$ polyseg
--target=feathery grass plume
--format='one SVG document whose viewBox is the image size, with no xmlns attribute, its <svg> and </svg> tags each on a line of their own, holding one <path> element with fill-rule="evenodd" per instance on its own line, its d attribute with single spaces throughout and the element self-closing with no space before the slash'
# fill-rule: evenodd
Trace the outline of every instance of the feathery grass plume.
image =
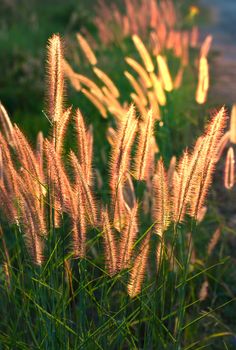
<svg viewBox="0 0 236 350">
<path fill-rule="evenodd" d="M 132 99 L 140 114 L 142 115 L 146 115 L 147 113 L 147 111 L 145 107 L 142 102 L 142 101 L 138 95 L 134 93 L 131 93 L 130 96 Z"/>
<path fill-rule="evenodd" d="M 132 104 L 125 117 L 124 121 L 120 122 L 120 124 L 117 133 L 117 137 L 116 142 L 112 148 L 112 152 L 110 166 L 110 186 L 112 191 L 113 199 L 115 199 L 117 188 L 124 183 L 126 178 L 126 174 L 129 170 L 131 154 L 131 151 L 136 133 L 137 125 L 137 121 L 135 117 L 135 112 L 134 107 Z"/>
<path fill-rule="evenodd" d="M 107 118 L 107 111 L 103 104 L 96 96 L 96 91 L 95 94 L 91 93 L 87 90 L 84 88 L 82 88 L 81 91 L 90 101 L 98 110 L 103 118 Z"/>
<path fill-rule="evenodd" d="M 120 95 L 119 91 L 112 80 L 110 79 L 106 73 L 105 73 L 100 69 L 96 67 L 94 67 L 93 70 L 94 72 L 97 76 L 107 87 L 114 96 L 116 98 L 118 98 Z"/>
<path fill-rule="evenodd" d="M 182 65 L 186 67 L 189 63 L 189 33 L 186 31 L 185 30 L 182 34 L 182 48 L 183 52 L 182 57 Z"/>
<path fill-rule="evenodd" d="M 124 198 L 123 188 L 123 184 L 117 185 L 117 189 L 115 195 L 112 192 L 112 196 L 113 216 L 113 225 L 115 229 L 121 233 L 125 226 L 128 220 L 129 208 Z"/>
<path fill-rule="evenodd" d="M 234 151 L 232 147 L 231 146 L 228 150 L 225 164 L 224 175 L 224 184 L 225 188 L 229 190 L 232 189 L 235 183 L 235 160 Z"/>
<path fill-rule="evenodd" d="M 42 265 L 44 259 L 43 252 L 43 242 L 40 233 L 37 220 L 35 216 L 37 212 L 32 204 L 32 198 L 26 193 L 22 191 L 21 200 L 20 199 L 21 205 L 21 220 L 22 220 L 25 233 L 24 238 L 28 250 L 32 257 L 33 261 L 36 265 Z"/>
<path fill-rule="evenodd" d="M 231 143 L 236 144 L 236 104 L 234 104 L 231 112 L 230 125 L 230 142 L 233 142 Z"/>
<path fill-rule="evenodd" d="M 75 73 L 66 60 L 63 60 L 63 67 L 65 75 L 70 81 L 72 86 L 78 91 L 81 91 L 83 85 L 91 91 L 92 93 L 98 95 L 96 96 L 102 99 L 103 98 L 103 94 L 99 87 L 90 79 L 83 75 Z"/>
<path fill-rule="evenodd" d="M 207 279 L 202 283 L 198 296 L 199 300 L 202 301 L 206 300 L 206 299 L 208 295 L 208 293 L 209 283 Z"/>
<path fill-rule="evenodd" d="M 151 73 L 150 75 L 152 83 L 156 97 L 157 100 L 161 107 L 166 105 L 166 96 L 164 91 L 162 87 L 161 81 L 160 80 L 156 75 L 155 73 Z"/>
<path fill-rule="evenodd" d="M 81 85 L 79 79 L 75 76 L 77 75 L 73 70 L 69 64 L 64 58 L 63 60 L 63 67 L 65 78 L 66 76 L 69 80 L 70 79 L 71 84 L 75 89 L 76 91 L 80 91 L 81 89 Z"/>
<path fill-rule="evenodd" d="M 200 52 L 200 57 L 204 57 L 205 58 L 207 57 L 210 50 L 213 38 L 212 35 L 208 35 L 205 39 L 203 43 L 202 44 Z"/>
<path fill-rule="evenodd" d="M 110 127 L 109 126 L 106 132 L 106 137 L 110 145 L 113 146 L 115 145 L 117 132 L 114 128 Z"/>
<path fill-rule="evenodd" d="M 154 70 L 154 66 L 151 58 L 144 44 L 141 39 L 140 39 L 138 35 L 137 36 L 136 34 L 132 36 L 133 41 L 140 56 L 144 64 L 147 71 L 148 72 L 153 72 Z"/>
<path fill-rule="evenodd" d="M 192 29 L 190 37 L 190 46 L 193 48 L 197 47 L 199 38 L 199 30 L 197 26 L 194 26 Z"/>
<path fill-rule="evenodd" d="M 170 223 L 170 201 L 168 185 L 167 176 L 164 166 L 163 160 L 160 159 L 157 164 L 156 172 L 153 178 L 153 218 L 155 222 L 155 231 L 161 238 L 168 227 Z"/>
<path fill-rule="evenodd" d="M 60 226 L 60 217 L 59 215 L 66 211 L 71 219 L 72 228 L 73 253 L 75 257 L 83 257 L 85 254 L 86 226 L 85 219 L 85 207 L 80 187 L 80 184 L 78 184 L 73 188 L 70 183 L 66 174 L 64 168 L 62 164 L 61 157 L 55 151 L 54 147 L 50 141 L 46 140 L 45 143 L 45 150 L 47 161 L 48 175 L 50 180 L 54 184 L 52 196 L 52 206 L 55 211 L 54 218 L 56 227 Z"/>
<path fill-rule="evenodd" d="M 129 268 L 133 249 L 133 247 L 138 231 L 138 223 L 137 216 L 138 208 L 138 204 L 136 201 L 133 208 L 129 209 L 129 212 L 127 222 L 121 233 L 121 235 L 119 245 L 119 250 L 118 265 L 120 270 L 124 269 Z"/>
<path fill-rule="evenodd" d="M 44 137 L 42 132 L 40 131 L 37 136 L 36 147 L 36 157 L 39 165 L 39 169 L 41 178 L 45 177 L 44 176 L 43 162 L 44 148 Z"/>
<path fill-rule="evenodd" d="M 87 230 L 86 223 L 86 215 L 84 203 L 83 194 L 80 190 L 80 186 L 76 186 L 72 194 L 71 201 L 74 205 L 74 209 L 71 213 L 72 221 L 72 231 L 73 249 L 73 253 L 75 258 L 79 258 L 77 257 L 84 258 L 86 255 L 86 228 Z"/>
<path fill-rule="evenodd" d="M 129 173 L 127 176 L 127 179 L 124 185 L 123 190 L 123 195 L 124 199 L 127 204 L 129 208 L 133 208 L 136 202 L 136 199 L 134 187 L 131 175 Z"/>
<path fill-rule="evenodd" d="M 174 89 L 176 89 L 176 90 L 180 88 L 182 84 L 184 71 L 183 65 L 182 67 L 181 65 L 176 75 L 174 82 Z"/>
<path fill-rule="evenodd" d="M 154 29 L 156 28 L 158 21 L 160 17 L 160 14 L 157 3 L 155 0 L 151 0 L 150 5 L 150 27 Z"/>
<path fill-rule="evenodd" d="M 226 131 L 219 142 L 218 150 L 217 155 L 217 162 L 219 161 L 224 151 L 227 144 L 230 140 L 230 131 Z"/>
<path fill-rule="evenodd" d="M 80 46 L 83 51 L 83 52 L 91 65 L 95 65 L 97 64 L 97 60 L 95 55 L 93 51 L 87 41 L 81 34 L 77 33 L 76 36 Z"/>
<path fill-rule="evenodd" d="M 0 122 L 3 129 L 4 135 L 5 136 L 7 141 L 9 144 L 13 144 L 13 126 L 11 122 L 10 118 L 6 110 L 0 100 Z"/>
<path fill-rule="evenodd" d="M 91 188 L 85 178 L 84 175 L 82 167 L 73 151 L 70 151 L 70 157 L 71 163 L 73 167 L 76 178 L 76 180 L 77 190 L 82 192 L 82 203 L 80 203 L 84 206 L 86 214 L 87 222 L 93 226 L 96 226 L 97 218 L 96 206 L 95 202 Z"/>
<path fill-rule="evenodd" d="M 13 163 L 9 146 L 4 138 L 0 132 L 0 144 L 2 155 L 2 159 L 4 166 L 2 169 L 3 171 L 3 180 L 2 182 L 4 185 L 9 194 L 11 193 L 13 197 L 17 197 L 19 193 L 18 189 L 17 178 L 17 173 L 13 164 Z"/>
<path fill-rule="evenodd" d="M 47 161 L 47 174 L 50 181 L 54 184 L 52 196 L 53 196 L 52 201 L 53 201 L 52 206 L 57 211 L 61 214 L 66 211 L 66 208 L 68 208 L 68 200 L 70 189 L 69 182 L 64 171 L 61 158 L 60 158 L 53 145 L 50 141 L 46 139 L 44 145 L 45 153 Z"/>
<path fill-rule="evenodd" d="M 106 97 L 106 101 L 108 109 L 109 111 L 109 104 L 111 104 L 111 106 L 116 106 L 114 107 L 120 108 L 121 106 L 119 100 L 116 98 L 114 96 L 106 86 L 103 86 L 102 89 L 103 95 L 104 93 L 105 98 L 103 98 L 104 101 Z"/>
<path fill-rule="evenodd" d="M 107 208 L 103 209 L 102 216 L 103 230 L 103 234 L 105 253 L 105 257 L 106 267 L 108 271 L 110 276 L 113 276 L 117 271 L 117 250 L 116 246 L 117 246 L 115 237 L 111 227 L 108 213 Z"/>
<path fill-rule="evenodd" d="M 10 289 L 11 284 L 10 267 L 10 259 L 9 254 L 3 232 L 1 225 L 0 228 L 0 238 L 2 242 L 4 258 L 3 267 L 6 279 L 6 281 L 8 289 Z"/>
<path fill-rule="evenodd" d="M 185 151 L 183 155 L 178 164 L 177 171 L 173 179 L 173 201 L 172 199 L 173 207 L 173 218 L 174 222 L 182 222 L 184 218 L 186 211 L 186 207 L 188 199 L 187 194 L 189 190 L 189 183 L 191 179 L 190 176 L 191 172 L 189 172 L 190 162 L 189 155 L 187 151 Z"/>
<path fill-rule="evenodd" d="M 3 182 L 3 159 L 2 150 L 0 147 L 0 182 Z"/>
<path fill-rule="evenodd" d="M 138 140 L 137 149 L 134 160 L 134 169 L 133 173 L 135 178 L 140 181 L 143 180 L 147 180 L 147 179 L 149 175 L 152 157 L 151 152 L 152 148 L 151 147 L 152 138 L 153 134 L 154 122 L 152 110 L 150 110 L 147 115 L 144 119 L 144 121 L 139 124 L 139 133 Z"/>
<path fill-rule="evenodd" d="M 103 93 L 97 84 L 95 83 L 90 79 L 83 75 L 75 73 L 74 78 L 79 80 L 81 84 L 86 86 L 87 88 L 91 90 L 92 93 L 97 95 L 97 97 L 102 99 L 103 97 Z"/>
<path fill-rule="evenodd" d="M 91 184 L 92 176 L 91 168 L 92 154 L 92 148 L 91 141 L 89 144 L 89 139 L 88 137 L 89 135 L 86 129 L 83 117 L 79 109 L 76 110 L 75 123 L 76 131 L 77 135 L 78 155 L 78 160 L 83 172 L 83 175 L 85 179 L 88 184 Z M 89 149 L 88 145 L 91 145 L 91 149 Z"/>
<path fill-rule="evenodd" d="M 207 206 L 205 206 L 201 208 L 201 211 L 200 209 L 198 215 L 196 219 L 198 223 L 201 223 L 203 221 L 208 209 Z"/>
<path fill-rule="evenodd" d="M 139 76 L 143 84 L 147 89 L 152 87 L 152 84 L 148 74 L 142 66 L 135 60 L 129 57 L 126 57 L 125 60 L 129 66 L 134 69 Z"/>
<path fill-rule="evenodd" d="M 94 139 L 93 135 L 93 124 L 89 125 L 86 135 L 87 139 L 87 143 L 88 157 L 87 174 L 88 172 L 88 182 L 90 186 L 92 184 L 93 176 L 92 170 L 93 152 Z"/>
<path fill-rule="evenodd" d="M 166 61 L 163 56 L 159 55 L 157 57 L 157 61 L 159 73 L 161 77 L 162 82 L 165 90 L 169 92 L 171 92 L 173 89 L 173 84 L 171 76 Z"/>
<path fill-rule="evenodd" d="M 9 192 L 1 180 L 0 185 L 0 202 L 1 210 L 3 211 L 4 215 L 7 219 L 9 223 L 18 223 L 19 216 L 17 210 L 15 206 L 15 198 L 14 193 L 9 193 Z"/>
<path fill-rule="evenodd" d="M 164 249 L 163 251 L 164 247 L 164 243 L 162 239 L 161 238 L 161 242 L 158 242 L 157 246 L 156 247 L 155 255 L 156 263 L 156 271 L 158 275 L 159 272 L 159 267 L 161 264 L 161 262 L 163 257 Z"/>
<path fill-rule="evenodd" d="M 48 57 L 47 62 L 48 84 L 48 102 L 49 116 L 55 123 L 59 122 L 63 114 L 64 92 L 64 78 L 63 57 L 63 53 L 62 42 L 60 36 L 55 34 L 48 40 Z M 55 133 L 54 137 L 57 135 Z"/>
<path fill-rule="evenodd" d="M 129 81 L 131 85 L 134 89 L 137 94 L 138 99 L 143 106 L 146 106 L 147 104 L 147 100 L 142 89 L 142 88 L 133 76 L 127 71 L 125 71 L 124 74 L 125 76 Z"/>
<path fill-rule="evenodd" d="M 80 91 L 81 89 L 81 85 L 76 73 L 68 61 L 67 61 L 64 57 L 62 61 L 63 65 L 63 70 L 65 78 L 71 81 L 72 86 L 74 87 L 76 91 Z"/>
<path fill-rule="evenodd" d="M 209 68 L 207 58 L 204 56 L 200 58 L 199 67 L 198 84 L 196 94 L 196 102 L 199 104 L 203 104 L 206 102 L 207 98 L 208 91 L 209 87 Z"/>
<path fill-rule="evenodd" d="M 57 152 L 61 155 L 63 151 L 63 144 L 65 137 L 66 130 L 71 116 L 71 113 L 72 107 L 70 107 L 64 111 L 60 119 L 57 124 L 56 147 Z"/>
<path fill-rule="evenodd" d="M 148 97 L 150 107 L 152 110 L 156 120 L 160 120 L 161 118 L 160 114 L 160 110 L 156 96 L 156 94 L 152 91 L 148 91 L 147 95 Z"/>
<path fill-rule="evenodd" d="M 170 161 L 170 163 L 167 174 L 168 184 L 169 187 L 171 188 L 173 184 L 173 178 L 176 166 L 176 161 L 177 161 L 175 156 L 173 156 Z"/>
<path fill-rule="evenodd" d="M 189 191 L 191 194 L 189 201 L 190 206 L 189 210 L 189 214 L 193 217 L 197 218 L 199 212 L 204 205 L 207 193 L 212 181 L 213 174 L 218 157 L 219 143 L 221 139 L 226 125 L 227 117 L 225 107 L 222 107 L 219 112 L 215 114 L 211 121 L 206 129 L 205 136 L 201 138 L 201 140 L 199 144 L 195 146 L 195 162 L 194 171 L 191 177 L 192 178 Z"/>
<path fill-rule="evenodd" d="M 131 298 L 135 297 L 140 293 L 145 276 L 145 271 L 146 271 L 149 253 L 150 245 L 150 233 L 148 233 L 142 244 L 139 252 L 134 261 L 134 264 L 131 270 L 130 275 L 130 276 L 127 288 L 128 293 Z"/>
<path fill-rule="evenodd" d="M 26 138 L 19 128 L 15 124 L 14 129 L 14 142 L 16 153 L 21 165 L 21 170 L 29 187 L 38 199 L 39 200 L 45 191 L 44 185 L 44 176 L 41 171 L 39 163 L 37 157 L 34 153 Z"/>
<path fill-rule="evenodd" d="M 207 249 L 207 255 L 210 256 L 212 255 L 212 253 L 214 250 L 220 238 L 221 234 L 221 229 L 219 228 L 218 227 L 212 236 L 211 240 L 209 242 Z"/>
<path fill-rule="evenodd" d="M 43 211 L 41 210 L 40 205 L 38 198 L 35 198 L 35 194 L 29 186 L 27 181 L 23 180 L 22 176 L 16 174 L 16 178 L 18 190 L 18 212 L 20 221 L 16 224 L 22 224 L 24 233 L 24 240 L 29 252 L 32 257 L 35 264 L 41 265 L 43 261 L 43 243 L 42 236 L 47 232 L 46 227 L 45 220 L 43 215 Z"/>
</svg>

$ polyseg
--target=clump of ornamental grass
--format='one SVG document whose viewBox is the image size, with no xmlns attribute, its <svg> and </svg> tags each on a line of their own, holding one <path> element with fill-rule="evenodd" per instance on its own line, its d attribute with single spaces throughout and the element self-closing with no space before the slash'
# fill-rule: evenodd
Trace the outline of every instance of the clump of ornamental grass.
<svg viewBox="0 0 236 350">
<path fill-rule="evenodd" d="M 1 197 L 2 209 L 9 222 L 15 223 L 25 235 L 25 241 L 34 264 L 42 265 L 44 260 L 44 248 L 51 225 L 61 227 L 64 215 L 69 216 L 71 229 L 71 250 L 75 257 L 86 257 L 86 236 L 89 227 L 103 230 L 106 265 L 110 274 L 133 267 L 128 290 L 130 295 L 135 296 L 140 292 L 142 280 L 134 270 L 139 267 L 144 273 L 148 258 L 140 259 L 139 255 L 143 251 L 148 254 L 148 243 L 146 236 L 138 256 L 134 247 L 139 235 L 140 223 L 141 198 L 136 197 L 135 188 L 139 182 L 145 186 L 145 195 L 150 198 L 153 227 L 151 233 L 164 239 L 164 234 L 170 225 L 184 223 L 188 214 L 195 222 L 205 205 L 207 193 L 210 187 L 226 122 L 226 112 L 224 107 L 214 115 L 205 132 L 198 140 L 192 150 L 187 148 L 172 170 L 168 179 L 167 171 L 155 142 L 154 131 L 155 122 L 152 110 L 138 119 L 135 108 L 132 104 L 119 123 L 118 129 L 113 130 L 113 142 L 111 146 L 111 159 L 108 166 L 110 177 L 109 185 L 110 196 L 109 203 L 105 206 L 95 198 L 93 187 L 93 174 L 92 161 L 93 147 L 92 134 L 85 124 L 81 111 L 72 112 L 72 108 L 64 109 L 64 89 L 63 46 L 59 37 L 55 35 L 49 40 L 48 51 L 48 115 L 52 123 L 52 138 L 46 139 L 39 133 L 37 150 L 33 150 L 25 136 L 16 125 L 12 126 L 5 109 L 1 107 L 1 118 L 3 122 L 3 134 L 1 134 Z M 77 151 L 71 150 L 66 164 L 63 155 L 63 145 L 69 120 L 74 121 L 77 140 Z M 170 79 L 167 72 L 163 67 L 166 85 L 170 86 Z M 159 58 L 159 64 L 166 67 L 163 60 Z M 72 175 L 68 171 L 68 161 L 72 170 Z M 48 209 L 51 216 L 45 215 Z M 147 237 L 151 237 L 149 232 Z"/>
<path fill-rule="evenodd" d="M 180 58 L 183 64 L 188 64 L 189 52 L 189 47 L 196 47 L 198 43 L 199 32 L 197 26 L 193 26 L 191 29 L 181 28 L 178 24 L 183 21 L 182 15 L 178 3 L 171 0 L 163 0 L 159 2 L 154 0 L 125 0 L 121 2 L 121 6 L 101 0 L 94 4 L 96 15 L 93 20 L 97 28 L 100 41 L 107 46 L 112 43 L 121 45 L 125 38 L 129 38 L 133 35 L 137 35 L 144 40 L 149 42 L 152 52 L 158 54 L 167 49 L 172 50 L 175 56 Z M 193 23 L 199 10 L 198 8 L 193 6 L 189 8 L 189 15 Z"/>
<path fill-rule="evenodd" d="M 2 216 L 23 239 L 36 273 L 31 279 L 24 278 L 26 284 L 41 285 L 35 295 L 23 291 L 24 297 L 33 309 L 38 311 L 47 325 L 54 327 L 56 323 L 63 333 L 57 337 L 62 343 L 69 333 L 68 344 L 85 347 L 93 341 L 101 347 L 100 338 L 111 346 L 131 346 L 140 342 L 141 326 L 145 321 L 139 313 L 143 308 L 145 317 L 154 317 L 151 321 L 161 329 L 156 333 L 161 335 L 162 345 L 172 343 L 179 350 L 182 343 L 187 311 L 186 300 L 188 274 L 194 265 L 194 235 L 206 212 L 206 198 L 211 185 L 217 161 L 225 141 L 224 131 L 228 115 L 224 107 L 215 113 L 193 147 L 185 150 L 179 159 L 173 157 L 170 164 L 166 164 L 156 142 L 155 133 L 156 118 L 152 109 L 141 115 L 137 115 L 136 107 L 132 104 L 123 111 L 116 126 L 110 132 L 111 153 L 107 169 L 109 176 L 107 187 L 108 197 L 100 196 L 95 187 L 93 161 L 93 130 L 87 126 L 81 111 L 64 107 L 65 84 L 64 79 L 65 65 L 62 40 L 57 34 L 49 38 L 47 67 L 48 87 L 47 95 L 48 107 L 48 118 L 51 124 L 51 136 L 45 139 L 40 131 L 34 149 L 18 126 L 12 124 L 5 108 L 0 104 L 1 133 L 0 138 L 0 195 Z M 11 259 L 2 231 L 1 236 L 4 247 L 4 269 L 10 294 L 15 282 L 10 277 L 15 273 L 11 266 Z M 66 153 L 64 145 L 69 122 L 74 124 L 77 146 Z M 134 328 L 137 335 L 114 336 L 119 323 L 121 314 L 129 326 Z M 113 101 L 118 93 L 109 78 L 97 69 L 97 74 L 109 90 L 109 100 Z M 162 78 L 167 90 L 172 87 L 165 60 L 159 57 L 158 62 L 162 70 Z M 37 345 L 39 337 L 50 349 L 56 342 L 54 329 L 49 328 L 49 336 L 42 340 L 41 334 L 33 338 Z M 199 300 L 206 300 L 209 283 L 206 278 L 199 292 Z M 208 247 L 209 257 L 219 238 L 218 232 L 213 237 Z M 130 299 L 119 304 L 118 295 L 126 290 Z M 102 91 L 90 81 L 79 79 L 79 85 L 86 81 L 98 94 Z M 144 302 L 141 295 L 150 290 L 150 300 Z M 110 293 L 118 310 L 111 312 Z M 153 72 L 149 61 L 149 68 L 143 71 L 146 75 Z M 86 53 L 96 65 L 92 52 Z M 106 323 L 113 332 L 107 335 Z M 136 302 L 141 304 L 129 314 Z M 155 345 L 155 337 L 147 337 Z M 97 310 L 93 319 L 93 311 L 96 304 Z M 23 252 L 18 249 L 18 260 Z M 94 338 L 100 330 L 99 340 Z M 36 319 L 33 323 L 40 329 Z M 94 335 L 89 334 L 95 326 Z M 81 41 L 87 51 L 86 43 Z"/>
<path fill-rule="evenodd" d="M 76 91 L 82 93 L 94 106 L 99 112 L 103 118 L 108 118 L 111 114 L 117 125 L 123 119 L 128 110 L 130 104 L 134 103 L 138 112 L 143 116 L 148 114 L 149 110 L 152 110 L 154 120 L 158 120 L 161 128 L 166 123 L 166 119 L 172 119 L 172 111 L 174 108 L 172 101 L 174 95 L 183 85 L 183 80 L 188 64 L 184 64 L 180 59 L 177 63 L 176 73 L 171 69 L 172 61 L 166 51 L 161 51 L 157 53 L 149 50 L 145 42 L 136 33 L 132 35 L 132 41 L 140 59 L 129 57 L 124 58 L 128 68 L 124 72 L 124 76 L 129 81 L 131 91 L 128 97 L 124 92 L 119 90 L 116 83 L 100 68 L 94 52 L 89 43 L 79 32 L 77 36 L 80 47 L 88 64 L 90 65 L 92 78 L 77 73 L 65 59 L 64 62 L 64 71 L 66 76 Z M 197 104 L 203 105 L 207 102 L 207 98 L 209 87 L 209 69 L 207 57 L 210 49 L 212 37 L 208 35 L 201 46 L 197 64 L 198 74 L 198 82 L 196 87 L 195 100 Z M 177 46 L 181 44 L 176 43 Z"/>
</svg>

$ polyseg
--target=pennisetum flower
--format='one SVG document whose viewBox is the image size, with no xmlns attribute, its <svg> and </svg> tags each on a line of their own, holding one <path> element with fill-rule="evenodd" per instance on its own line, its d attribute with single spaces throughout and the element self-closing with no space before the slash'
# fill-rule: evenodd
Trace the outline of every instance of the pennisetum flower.
<svg viewBox="0 0 236 350">
<path fill-rule="evenodd" d="M 81 48 L 83 51 L 86 57 L 91 65 L 95 65 L 97 64 L 97 60 L 95 55 L 93 51 L 87 41 L 81 34 L 77 33 L 77 35 L 76 36 Z"/>
<path fill-rule="evenodd" d="M 111 226 L 107 209 L 104 209 L 102 213 L 103 233 L 104 245 L 105 251 L 105 255 L 106 267 L 108 270 L 110 276 L 113 276 L 117 271 L 118 266 L 117 265 L 118 258 L 117 253 L 117 243 L 113 232 Z"/>
<path fill-rule="evenodd" d="M 230 147 L 228 150 L 226 158 L 224 173 L 224 185 L 226 189 L 232 189 L 235 183 L 235 159 L 233 147 Z"/>
<path fill-rule="evenodd" d="M 134 177 L 138 180 L 145 180 L 149 177 L 150 169 L 152 165 L 152 140 L 154 124 L 152 109 L 148 113 L 148 114 L 140 124 L 139 132 L 138 137 L 137 150 L 134 159 L 134 173 L 133 171 Z"/>
<path fill-rule="evenodd" d="M 153 179 L 153 217 L 155 224 L 155 231 L 161 238 L 168 227 L 170 223 L 170 201 L 168 184 L 167 175 L 165 171 L 163 161 L 159 159 L 157 166 Z"/>
<path fill-rule="evenodd" d="M 130 276 L 127 288 L 128 293 L 131 298 L 135 297 L 140 293 L 145 276 L 145 271 L 146 271 L 149 253 L 150 237 L 150 233 L 148 233 L 142 244 L 139 252 L 134 261 L 134 263 L 132 267 L 130 272 Z"/>
<path fill-rule="evenodd" d="M 164 88 L 166 91 L 171 92 L 173 89 L 173 84 L 172 80 L 167 63 L 163 56 L 159 55 L 157 57 L 157 61 L 159 72 Z"/>
<path fill-rule="evenodd" d="M 151 58 L 145 46 L 139 36 L 135 34 L 135 35 L 132 36 L 133 41 L 135 45 L 144 64 L 147 71 L 148 72 L 153 72 L 154 70 L 154 66 Z"/>
<path fill-rule="evenodd" d="M 206 102 L 207 98 L 208 91 L 209 87 L 209 68 L 207 58 L 204 56 L 203 55 L 200 59 L 199 65 L 199 69 L 198 84 L 196 94 L 196 102 L 199 104 L 203 104 Z"/>
<path fill-rule="evenodd" d="M 230 142 L 234 144 L 236 144 L 236 104 L 234 104 L 231 112 L 230 123 Z"/>
</svg>

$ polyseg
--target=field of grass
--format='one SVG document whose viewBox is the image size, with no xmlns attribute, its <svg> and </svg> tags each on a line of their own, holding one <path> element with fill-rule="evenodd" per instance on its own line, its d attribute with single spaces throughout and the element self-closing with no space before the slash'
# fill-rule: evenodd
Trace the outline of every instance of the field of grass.
<svg viewBox="0 0 236 350">
<path fill-rule="evenodd" d="M 195 350 L 204 348 L 213 350 L 234 349 L 236 340 L 235 315 L 236 281 L 234 251 L 235 227 L 228 221 L 227 208 L 224 216 L 219 202 L 226 192 L 229 197 L 235 190 L 234 162 L 231 156 L 224 179 L 225 154 L 236 144 L 234 114 L 229 131 L 226 107 L 210 112 L 218 101 L 207 102 L 208 82 L 208 45 L 180 42 L 178 33 L 167 48 L 166 38 L 158 54 L 149 38 L 150 27 L 146 34 L 133 35 L 131 26 L 130 33 L 122 37 L 122 28 L 115 22 L 107 29 L 116 38 L 109 43 L 104 42 L 94 21 L 94 1 L 69 1 L 45 2 L 21 0 L 20 12 L 18 2 L 4 0 L 0 23 L 0 57 L 3 69 L 0 79 L 0 198 L 1 204 L 0 243 L 1 247 L 0 276 L 0 349 L 140 349 Z M 179 30 L 182 42 L 190 38 L 193 28 L 204 20 L 201 10 L 192 0 L 172 1 L 163 0 L 161 13 L 166 15 L 165 22 L 167 30 Z M 141 64 L 144 73 L 138 75 L 127 62 L 127 56 Z M 139 83 L 136 90 L 125 76 L 125 70 Z M 126 10 L 122 1 L 114 1 L 121 13 Z M 100 5 L 100 14 L 103 21 L 108 18 Z M 97 68 L 110 77 L 95 75 Z M 173 8 L 178 15 L 178 22 L 174 22 Z M 183 50 L 178 55 L 178 42 Z M 83 39 L 75 39 L 79 31 Z M 182 79 L 177 83 L 178 72 Z M 163 34 L 163 29 L 159 29 L 158 35 Z"/>
</svg>

